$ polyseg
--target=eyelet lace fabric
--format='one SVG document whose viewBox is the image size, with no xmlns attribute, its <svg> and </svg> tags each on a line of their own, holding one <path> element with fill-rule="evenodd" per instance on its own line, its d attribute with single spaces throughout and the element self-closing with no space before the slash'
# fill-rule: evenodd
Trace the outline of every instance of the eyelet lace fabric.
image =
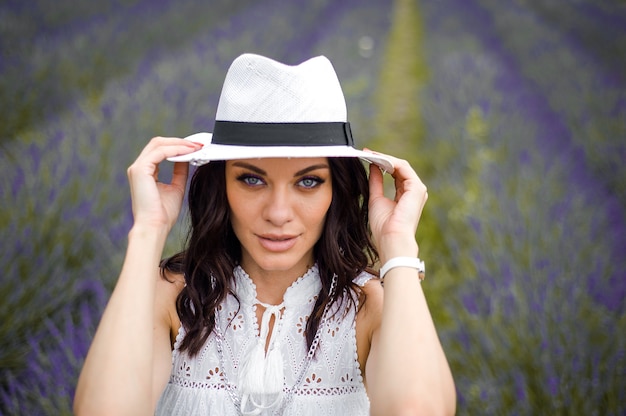
<svg viewBox="0 0 626 416">
<path fill-rule="evenodd" d="M 284 405 L 261 413 L 267 415 L 323 416 L 328 415 L 369 415 L 369 403 L 358 361 L 356 345 L 355 318 L 356 311 L 349 307 L 348 301 L 339 302 L 331 311 L 325 325 L 319 328 L 321 339 L 314 359 L 308 361 L 305 328 L 321 287 L 317 265 L 313 267 L 289 287 L 284 296 L 285 307 L 281 317 L 274 326 L 275 336 L 282 353 L 284 368 L 284 395 L 301 379 Z M 219 308 L 219 324 L 224 337 L 222 345 L 224 358 L 221 362 L 214 332 L 210 335 L 199 354 L 192 358 L 178 350 L 186 331 L 181 327 L 177 337 L 172 356 L 172 371 L 170 379 L 158 403 L 156 415 L 237 415 L 241 414 L 231 398 L 225 383 L 234 383 L 238 380 L 242 359 L 258 338 L 259 327 L 256 316 L 256 288 L 250 277 L 238 266 L 234 271 L 236 292 L 241 304 L 230 294 Z M 354 282 L 363 286 L 372 276 L 364 272 Z M 300 377 L 304 367 L 306 372 Z"/>
</svg>

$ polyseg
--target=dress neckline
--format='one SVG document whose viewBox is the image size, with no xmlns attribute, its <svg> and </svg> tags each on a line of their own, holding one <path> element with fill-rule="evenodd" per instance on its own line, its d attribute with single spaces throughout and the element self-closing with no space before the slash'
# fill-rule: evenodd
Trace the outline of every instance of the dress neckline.
<svg viewBox="0 0 626 416">
<path fill-rule="evenodd" d="M 318 264 L 314 264 L 306 273 L 301 276 L 288 287 L 283 296 L 283 303 L 286 308 L 290 308 L 304 304 L 319 293 L 322 287 L 320 279 Z M 256 285 L 242 267 L 238 265 L 234 270 L 235 281 L 234 292 L 241 303 L 245 305 L 251 305 L 262 304 L 257 298 Z"/>
</svg>

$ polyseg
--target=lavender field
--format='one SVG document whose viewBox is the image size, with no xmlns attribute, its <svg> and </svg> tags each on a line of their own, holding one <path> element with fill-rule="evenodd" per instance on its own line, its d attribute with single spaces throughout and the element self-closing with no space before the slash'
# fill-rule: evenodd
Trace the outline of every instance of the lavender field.
<svg viewBox="0 0 626 416">
<path fill-rule="evenodd" d="M 0 415 L 69 415 L 77 375 L 122 262 L 131 217 L 126 169 L 146 142 L 155 135 L 183 136 L 199 131 L 210 131 L 224 73 L 234 57 L 244 52 L 259 52 L 291 64 L 322 53 L 333 60 L 343 87 L 357 144 L 408 158 L 428 186 L 430 199 L 417 235 L 429 271 L 424 287 L 455 377 L 460 415 L 625 415 L 626 405 L 626 2 L 619 0 L 369 0 L 215 1 L 183 0 L 23 1 L 7 0 L 0 3 L 0 228 Z M 180 223 L 168 240 L 167 255 L 181 248 L 186 224 Z"/>
</svg>

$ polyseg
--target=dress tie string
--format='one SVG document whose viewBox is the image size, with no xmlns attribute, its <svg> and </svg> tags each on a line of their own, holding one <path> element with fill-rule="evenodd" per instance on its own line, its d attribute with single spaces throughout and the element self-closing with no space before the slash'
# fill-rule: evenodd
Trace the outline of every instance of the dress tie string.
<svg viewBox="0 0 626 416">
<path fill-rule="evenodd" d="M 259 337 L 259 342 L 261 342 L 263 346 L 264 350 L 267 345 L 268 353 L 272 347 L 275 337 L 277 330 L 272 331 L 269 344 L 267 344 L 267 339 L 269 332 L 269 324 L 272 316 L 275 317 L 275 325 L 274 329 L 276 329 L 276 324 L 281 317 L 281 311 L 285 306 L 283 302 L 278 305 L 273 305 L 264 303 L 257 300 L 256 299 L 256 303 L 259 304 L 265 308 L 262 316 Z"/>
<path fill-rule="evenodd" d="M 241 387 L 242 393 L 241 410 L 242 414 L 252 416 L 259 415 L 263 410 L 270 409 L 279 404 L 283 399 L 284 365 L 279 343 L 275 339 L 278 328 L 278 323 L 281 318 L 281 311 L 284 307 L 284 302 L 278 305 L 266 304 L 255 299 L 255 304 L 259 304 L 265 308 L 262 316 L 258 340 L 242 359 L 241 374 Z M 275 317 L 274 328 L 268 342 L 269 326 L 272 316 Z M 265 349 L 267 345 L 267 354 Z"/>
</svg>

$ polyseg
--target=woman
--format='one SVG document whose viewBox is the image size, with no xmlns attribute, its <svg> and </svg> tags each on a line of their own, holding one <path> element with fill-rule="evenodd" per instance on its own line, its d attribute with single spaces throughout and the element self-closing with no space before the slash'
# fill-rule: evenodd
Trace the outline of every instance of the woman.
<svg viewBox="0 0 626 416">
<path fill-rule="evenodd" d="M 426 188 L 406 161 L 353 147 L 343 94 L 331 63 L 321 56 L 295 66 L 287 66 L 262 56 L 245 54 L 235 60 L 227 73 L 218 107 L 213 134 L 201 133 L 184 139 L 154 138 L 128 170 L 134 218 L 124 265 L 87 357 L 76 389 L 75 408 L 76 414 L 179 414 L 260 415 L 282 414 L 339 415 L 452 414 L 455 410 L 455 392 L 452 378 L 420 285 L 423 269 L 414 235 L 427 197 Z M 188 245 L 183 252 L 159 264 L 165 240 L 180 212 L 190 163 L 200 166 L 193 175 L 188 195 L 191 224 Z M 175 162 L 171 184 L 157 182 L 158 165 L 167 159 Z M 383 171 L 391 172 L 397 193 L 392 201 L 383 195 Z M 379 278 L 367 271 L 378 260 L 382 265 Z M 368 177 L 361 160 L 371 163 Z"/>
</svg>

